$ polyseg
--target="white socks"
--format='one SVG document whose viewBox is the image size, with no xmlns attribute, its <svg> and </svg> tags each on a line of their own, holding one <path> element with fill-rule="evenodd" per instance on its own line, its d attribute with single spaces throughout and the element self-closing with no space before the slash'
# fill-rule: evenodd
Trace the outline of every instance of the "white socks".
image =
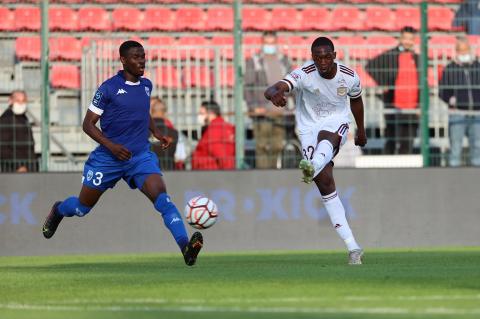
<svg viewBox="0 0 480 319">
<path fill-rule="evenodd" d="M 346 217 L 345 210 L 338 196 L 336 190 L 334 192 L 328 195 L 322 197 L 325 207 L 328 213 L 333 226 L 338 234 L 345 243 L 349 251 L 361 248 L 356 242 L 351 230 L 348 224 Z"/>
<path fill-rule="evenodd" d="M 332 160 L 333 156 L 333 146 L 330 141 L 326 140 L 322 140 L 317 146 L 314 152 L 313 156 L 312 163 L 315 169 L 314 177 L 316 177 L 331 160 Z"/>
</svg>

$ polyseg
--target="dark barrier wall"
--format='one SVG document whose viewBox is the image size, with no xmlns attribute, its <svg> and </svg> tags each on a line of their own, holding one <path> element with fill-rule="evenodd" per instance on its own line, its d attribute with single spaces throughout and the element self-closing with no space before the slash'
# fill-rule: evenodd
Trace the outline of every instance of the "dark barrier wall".
<svg viewBox="0 0 480 319">
<path fill-rule="evenodd" d="M 337 187 L 357 239 L 365 247 L 408 247 L 480 245 L 480 170 L 472 168 L 455 169 L 345 169 L 336 171 Z M 45 240 L 41 233 L 42 223 L 53 202 L 80 191 L 81 174 L 0 174 L 0 255 L 37 255 L 87 253 L 152 252 L 176 251 L 176 245 L 150 202 L 137 190 L 131 191 L 122 180 L 115 189 L 107 191 L 90 214 L 82 218 L 75 217 L 64 219 L 53 239 Z M 168 172 L 165 176 L 170 194 L 182 212 L 187 200 L 197 194 L 208 195 L 218 204 L 221 216 L 216 225 L 204 232 L 207 251 L 283 249 L 343 249 L 343 244 L 334 232 L 315 186 L 301 184 L 299 171 L 271 171 L 218 172 Z"/>
</svg>

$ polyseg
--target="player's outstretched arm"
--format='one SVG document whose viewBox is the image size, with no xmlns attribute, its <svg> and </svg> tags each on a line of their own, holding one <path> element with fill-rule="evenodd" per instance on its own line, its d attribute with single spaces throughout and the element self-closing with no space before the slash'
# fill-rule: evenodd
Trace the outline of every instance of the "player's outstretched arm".
<svg viewBox="0 0 480 319">
<path fill-rule="evenodd" d="M 285 95 L 289 90 L 289 88 L 287 84 L 282 81 L 279 81 L 273 85 L 268 88 L 267 89 L 264 93 L 264 95 L 266 99 L 271 101 L 274 105 L 278 107 L 282 107 L 286 106 L 287 100 L 285 96 Z"/>
<path fill-rule="evenodd" d="M 112 152 L 118 159 L 123 160 L 129 160 L 132 154 L 128 149 L 123 146 L 119 144 L 114 143 L 104 136 L 102 132 L 96 125 L 101 116 L 89 110 L 88 109 L 83 122 L 83 131 L 94 140 L 98 143 L 104 146 Z"/>
<path fill-rule="evenodd" d="M 357 127 L 357 134 L 355 138 L 355 145 L 362 146 L 362 147 L 366 145 L 367 141 L 367 139 L 364 126 L 364 107 L 362 98 L 361 96 L 356 98 L 351 98 L 350 101 L 352 113 L 355 119 Z"/>
<path fill-rule="evenodd" d="M 161 134 L 163 133 L 156 127 L 154 120 L 150 115 L 149 129 L 153 136 L 161 142 L 161 148 L 164 149 L 168 148 L 171 144 L 173 139 L 169 136 Z"/>
</svg>

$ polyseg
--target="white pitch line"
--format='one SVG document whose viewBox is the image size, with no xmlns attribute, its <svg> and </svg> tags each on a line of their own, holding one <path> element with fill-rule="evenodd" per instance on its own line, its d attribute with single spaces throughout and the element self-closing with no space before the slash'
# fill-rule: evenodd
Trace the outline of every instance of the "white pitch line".
<svg viewBox="0 0 480 319">
<path fill-rule="evenodd" d="M 163 312 L 167 311 L 174 312 L 186 312 L 191 313 L 200 312 L 255 313 L 340 313 L 363 314 L 438 314 L 467 315 L 480 314 L 480 308 L 471 309 L 439 308 L 412 309 L 388 307 L 374 308 L 340 308 L 328 307 L 324 308 L 272 307 L 249 307 L 245 308 L 239 307 L 220 307 L 198 306 L 163 307 L 141 306 L 67 306 L 45 305 L 39 305 L 11 303 L 0 304 L 0 308 L 14 310 L 33 310 L 56 311 L 91 311 L 114 312 Z"/>
</svg>

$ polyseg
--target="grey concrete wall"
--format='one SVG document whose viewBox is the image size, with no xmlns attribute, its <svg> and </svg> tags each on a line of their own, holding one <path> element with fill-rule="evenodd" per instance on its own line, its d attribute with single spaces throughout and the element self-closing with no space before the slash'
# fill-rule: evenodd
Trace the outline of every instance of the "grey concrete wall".
<svg viewBox="0 0 480 319">
<path fill-rule="evenodd" d="M 350 223 L 359 243 L 365 247 L 428 247 L 439 246 L 480 245 L 480 169 L 469 168 L 450 169 L 336 169 L 337 189 L 346 208 Z M 64 219 L 53 239 L 45 240 L 41 233 L 42 224 L 53 202 L 79 193 L 81 174 L 0 174 L 0 255 L 38 255 L 61 254 L 177 251 L 176 245 L 150 202 L 137 190 L 130 190 L 122 180 L 115 188 L 106 192 L 90 214 L 82 218 L 75 217 Z M 189 198 L 197 194 L 203 194 L 212 198 L 219 206 L 220 218 L 212 228 L 203 231 L 207 251 L 257 250 L 272 249 L 343 249 L 343 244 L 334 232 L 315 186 L 301 184 L 299 172 L 294 170 L 276 171 L 268 170 L 237 172 L 167 172 L 165 177 L 169 192 L 181 211 Z"/>
</svg>

